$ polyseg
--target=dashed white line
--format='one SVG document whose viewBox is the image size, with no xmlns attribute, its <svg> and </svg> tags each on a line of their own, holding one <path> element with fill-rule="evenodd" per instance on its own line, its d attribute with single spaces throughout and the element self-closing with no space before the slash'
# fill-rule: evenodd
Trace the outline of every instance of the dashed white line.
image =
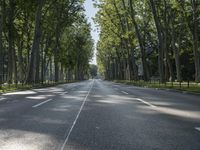
<svg viewBox="0 0 200 150">
<path fill-rule="evenodd" d="M 64 150 L 65 146 L 66 146 L 69 139 L 71 133 L 78 119 L 83 108 L 88 97 L 90 93 L 92 88 L 93 88 L 94 80 L 93 80 L 92 84 L 85 98 L 84 99 L 82 104 L 74 121 L 67 135 L 63 144 L 62 145 L 61 149 L 59 150 Z"/>
<path fill-rule="evenodd" d="M 33 106 L 31 107 L 34 108 L 38 107 L 50 101 L 52 101 L 52 99 L 49 99 L 45 101 L 40 103 Z"/>
<path fill-rule="evenodd" d="M 145 101 L 139 98 L 137 98 L 137 100 L 151 107 L 155 108 L 156 106 L 151 104 L 151 103 Z"/>
<path fill-rule="evenodd" d="M 6 99 L 7 98 L 0 98 L 0 101 L 2 101 Z"/>
<path fill-rule="evenodd" d="M 200 131 L 200 127 L 196 127 L 194 128 L 198 131 Z"/>
<path fill-rule="evenodd" d="M 60 95 L 64 95 L 69 93 L 67 92 L 63 92 L 65 93 L 61 93 Z"/>
<path fill-rule="evenodd" d="M 128 93 L 124 91 L 120 91 L 123 93 L 127 95 L 128 95 Z"/>
</svg>

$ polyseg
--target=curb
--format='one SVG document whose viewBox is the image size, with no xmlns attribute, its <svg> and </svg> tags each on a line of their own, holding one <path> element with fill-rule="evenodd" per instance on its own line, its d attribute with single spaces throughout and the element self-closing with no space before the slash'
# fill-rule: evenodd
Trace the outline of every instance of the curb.
<svg viewBox="0 0 200 150">
<path fill-rule="evenodd" d="M 137 87 L 142 87 L 151 89 L 160 90 L 174 92 L 185 94 L 195 95 L 196 96 L 200 96 L 200 93 L 193 92 L 181 90 L 176 89 L 162 88 L 157 88 L 145 86 L 139 86 L 127 83 L 114 82 L 114 83 L 118 83 L 122 84 L 129 85 Z"/>
<path fill-rule="evenodd" d="M 177 93 L 182 93 L 182 94 L 190 94 L 190 95 L 196 95 L 196 96 L 200 96 L 200 93 L 196 93 L 196 92 L 184 91 L 185 90 L 167 89 L 167 88 L 165 89 L 164 88 L 156 88 L 156 89 L 158 89 L 158 90 L 163 90 L 163 91 L 177 92 Z M 155 88 L 154 88 L 155 89 Z"/>
</svg>

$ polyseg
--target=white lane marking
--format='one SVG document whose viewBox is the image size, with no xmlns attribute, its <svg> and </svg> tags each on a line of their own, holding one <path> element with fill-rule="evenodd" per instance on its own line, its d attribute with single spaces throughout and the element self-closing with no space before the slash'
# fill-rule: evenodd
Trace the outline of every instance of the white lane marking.
<svg viewBox="0 0 200 150">
<path fill-rule="evenodd" d="M 200 127 L 195 127 L 196 130 L 200 131 Z"/>
<path fill-rule="evenodd" d="M 5 98 L 0 98 L 0 101 L 7 99 Z"/>
<path fill-rule="evenodd" d="M 150 103 L 139 98 L 137 98 L 137 100 L 151 107 L 155 108 L 157 106 L 150 104 L 152 103 Z"/>
<path fill-rule="evenodd" d="M 127 95 L 128 95 L 128 93 L 124 91 L 120 91 L 123 93 Z"/>
<path fill-rule="evenodd" d="M 38 107 L 50 101 L 52 101 L 52 99 L 49 99 L 45 101 L 40 103 L 33 106 L 31 107 L 34 108 Z"/>
<path fill-rule="evenodd" d="M 67 135 L 67 137 L 66 137 L 64 142 L 60 150 L 64 150 L 65 146 L 66 146 L 69 139 L 71 133 L 77 121 L 84 106 L 86 101 L 87 101 L 87 99 L 90 93 L 92 88 L 93 88 L 94 80 L 93 80 L 92 84 L 85 98 L 84 99 L 82 104 L 74 121 Z"/>
<path fill-rule="evenodd" d="M 60 95 L 64 95 L 69 93 L 67 92 L 63 92 L 65 93 L 61 93 Z"/>
</svg>

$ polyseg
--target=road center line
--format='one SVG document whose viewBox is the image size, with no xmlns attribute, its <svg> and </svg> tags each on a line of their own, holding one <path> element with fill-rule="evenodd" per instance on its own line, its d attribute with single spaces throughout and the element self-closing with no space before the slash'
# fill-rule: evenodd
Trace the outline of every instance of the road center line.
<svg viewBox="0 0 200 150">
<path fill-rule="evenodd" d="M 128 93 L 124 91 L 120 91 L 123 93 L 127 95 L 128 95 Z"/>
<path fill-rule="evenodd" d="M 156 106 L 151 104 L 151 103 L 145 101 L 139 98 L 137 98 L 137 100 L 151 107 L 155 108 Z"/>
<path fill-rule="evenodd" d="M 196 127 L 194 128 L 198 131 L 200 131 L 200 127 Z"/>
<path fill-rule="evenodd" d="M 50 101 L 52 101 L 52 99 L 48 99 L 48 100 L 42 102 L 31 107 L 34 108 L 38 107 Z"/>
<path fill-rule="evenodd" d="M 71 133 L 77 121 L 84 106 L 86 101 L 87 101 L 87 99 L 90 93 L 92 88 L 93 88 L 94 80 L 93 80 L 92 84 L 85 98 L 84 99 L 82 104 L 74 121 L 67 135 L 67 137 L 66 137 L 64 142 L 60 150 L 64 150 L 65 146 L 66 146 L 69 139 Z"/>
</svg>

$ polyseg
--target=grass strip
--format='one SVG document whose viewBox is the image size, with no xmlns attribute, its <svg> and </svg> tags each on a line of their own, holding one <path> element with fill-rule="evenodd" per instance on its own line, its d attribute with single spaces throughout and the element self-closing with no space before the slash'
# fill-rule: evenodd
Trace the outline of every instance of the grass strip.
<svg viewBox="0 0 200 150">
<path fill-rule="evenodd" d="M 60 82 L 54 83 L 54 82 L 36 84 L 8 84 L 0 85 L 0 94 L 11 92 L 20 91 L 28 90 L 32 89 L 36 89 L 48 87 L 52 87 L 57 85 L 71 83 L 78 82 L 74 80 L 75 81 L 65 82 Z"/>
<path fill-rule="evenodd" d="M 138 81 L 122 80 L 114 80 L 114 82 L 118 83 L 122 83 L 124 84 L 136 86 L 143 87 L 153 88 L 164 89 L 169 89 L 181 91 L 196 93 L 200 93 L 200 83 L 191 82 L 187 83 L 189 82 L 172 82 L 160 83 L 157 81 L 152 81 L 146 82 L 142 80 Z"/>
</svg>

